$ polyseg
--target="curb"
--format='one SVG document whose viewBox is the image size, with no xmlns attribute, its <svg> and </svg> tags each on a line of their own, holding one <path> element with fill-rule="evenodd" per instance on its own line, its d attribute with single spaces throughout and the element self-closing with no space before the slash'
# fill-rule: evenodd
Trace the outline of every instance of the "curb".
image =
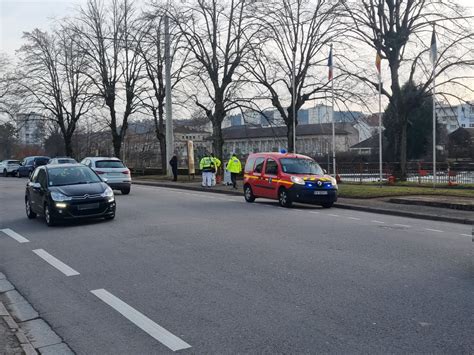
<svg viewBox="0 0 474 355">
<path fill-rule="evenodd" d="M 14 287 L 6 278 L 4 274 L 0 272 L 0 280 L 10 287 L 0 289 L 0 315 L 10 329 L 15 335 L 22 349 L 26 355 L 51 354 L 57 353 L 67 355 L 74 353 L 39 315 L 28 302 Z"/>
<path fill-rule="evenodd" d="M 355 210 L 374 213 L 399 216 L 419 219 L 439 221 L 461 224 L 466 224 L 470 225 L 474 224 L 474 220 L 463 218 L 441 216 L 419 213 L 385 209 L 342 203 L 335 203 L 333 207 L 344 209 Z M 237 196 L 242 196 L 242 193 L 234 191 L 229 191 L 214 189 L 208 189 L 191 186 L 186 186 L 185 184 L 179 185 L 163 182 L 134 181 L 133 184 L 139 185 L 159 187 L 195 191 L 206 192 Z"/>
</svg>

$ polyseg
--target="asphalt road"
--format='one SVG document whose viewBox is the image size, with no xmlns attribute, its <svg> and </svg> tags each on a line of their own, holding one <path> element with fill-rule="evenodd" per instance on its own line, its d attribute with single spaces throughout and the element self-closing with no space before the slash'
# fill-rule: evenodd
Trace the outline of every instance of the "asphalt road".
<svg viewBox="0 0 474 355">
<path fill-rule="evenodd" d="M 279 208 L 275 202 L 262 200 L 252 204 L 244 203 L 243 198 L 135 185 L 128 196 L 117 195 L 117 216 L 115 220 L 74 223 L 48 228 L 42 218 L 27 220 L 24 211 L 23 199 L 25 179 L 0 178 L 0 229 L 10 229 L 29 241 L 22 243 L 0 231 L 0 268 L 72 349 L 79 354 L 140 354 L 165 353 L 178 349 L 180 353 L 389 353 L 474 353 L 474 247 L 469 226 L 344 210 L 298 205 L 292 209 Z M 56 267 L 45 261 L 45 254 L 55 257 Z"/>
</svg>

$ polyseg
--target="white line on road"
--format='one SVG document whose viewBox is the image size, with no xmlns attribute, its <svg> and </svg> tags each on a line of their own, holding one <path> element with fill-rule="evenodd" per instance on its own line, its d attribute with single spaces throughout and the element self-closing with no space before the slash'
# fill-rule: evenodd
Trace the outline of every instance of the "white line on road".
<svg viewBox="0 0 474 355">
<path fill-rule="evenodd" d="M 68 276 L 72 276 L 79 275 L 80 273 L 70 267 L 44 250 L 42 249 L 37 249 L 32 251 L 52 266 L 54 267 L 65 275 Z"/>
<path fill-rule="evenodd" d="M 347 217 L 348 219 L 355 220 L 360 220 L 360 218 L 352 217 Z"/>
<path fill-rule="evenodd" d="M 461 234 L 461 236 L 472 237 L 471 235 L 467 234 Z"/>
<path fill-rule="evenodd" d="M 10 229 L 2 229 L 1 231 L 13 239 L 20 243 L 26 243 L 30 241 L 19 234 Z"/>
<path fill-rule="evenodd" d="M 113 308 L 130 321 L 154 338 L 166 346 L 173 351 L 176 351 L 192 347 L 191 346 L 162 327 L 109 292 L 103 289 L 89 291 L 92 293 L 104 302 Z"/>
<path fill-rule="evenodd" d="M 443 233 L 443 231 L 435 229 L 425 228 L 424 227 L 425 230 L 439 233 Z"/>
<path fill-rule="evenodd" d="M 339 215 L 335 214 L 326 214 L 329 216 L 336 217 L 341 217 Z"/>
<path fill-rule="evenodd" d="M 394 223 L 394 226 L 398 226 L 407 228 L 411 228 L 411 226 L 410 225 L 400 224 L 396 223 L 395 225 Z"/>
<path fill-rule="evenodd" d="M 371 222 L 381 224 L 385 224 L 385 222 L 376 220 L 372 220 Z"/>
</svg>

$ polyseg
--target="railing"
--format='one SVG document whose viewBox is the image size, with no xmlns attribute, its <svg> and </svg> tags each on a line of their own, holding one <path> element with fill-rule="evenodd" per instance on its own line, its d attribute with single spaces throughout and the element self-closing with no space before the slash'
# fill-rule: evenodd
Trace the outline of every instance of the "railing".
<svg viewBox="0 0 474 355">
<path fill-rule="evenodd" d="M 469 163 L 456 162 L 452 163 L 437 163 L 437 183 L 451 185 L 459 185 L 474 184 L 474 163 Z M 340 163 L 336 165 L 337 167 L 337 172 L 342 182 L 360 183 L 375 182 L 379 182 L 379 167 L 378 163 Z M 428 184 L 433 182 L 433 164 L 422 162 L 409 162 L 406 169 L 407 181 L 420 184 Z M 399 163 L 384 163 L 382 170 L 382 181 L 388 181 L 391 176 L 396 176 L 399 169 Z M 332 166 L 327 166 L 327 164 L 321 164 L 324 169 L 331 173 L 332 171 Z"/>
</svg>

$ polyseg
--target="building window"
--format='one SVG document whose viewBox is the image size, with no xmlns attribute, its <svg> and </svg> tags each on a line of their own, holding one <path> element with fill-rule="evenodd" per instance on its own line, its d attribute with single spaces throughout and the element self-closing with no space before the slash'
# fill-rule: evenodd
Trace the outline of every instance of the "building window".
<svg viewBox="0 0 474 355">
<path fill-rule="evenodd" d="M 468 126 L 471 128 L 474 128 L 474 123 L 472 123 Z"/>
<path fill-rule="evenodd" d="M 465 128 L 467 126 L 465 124 L 461 124 L 461 127 Z"/>
</svg>

